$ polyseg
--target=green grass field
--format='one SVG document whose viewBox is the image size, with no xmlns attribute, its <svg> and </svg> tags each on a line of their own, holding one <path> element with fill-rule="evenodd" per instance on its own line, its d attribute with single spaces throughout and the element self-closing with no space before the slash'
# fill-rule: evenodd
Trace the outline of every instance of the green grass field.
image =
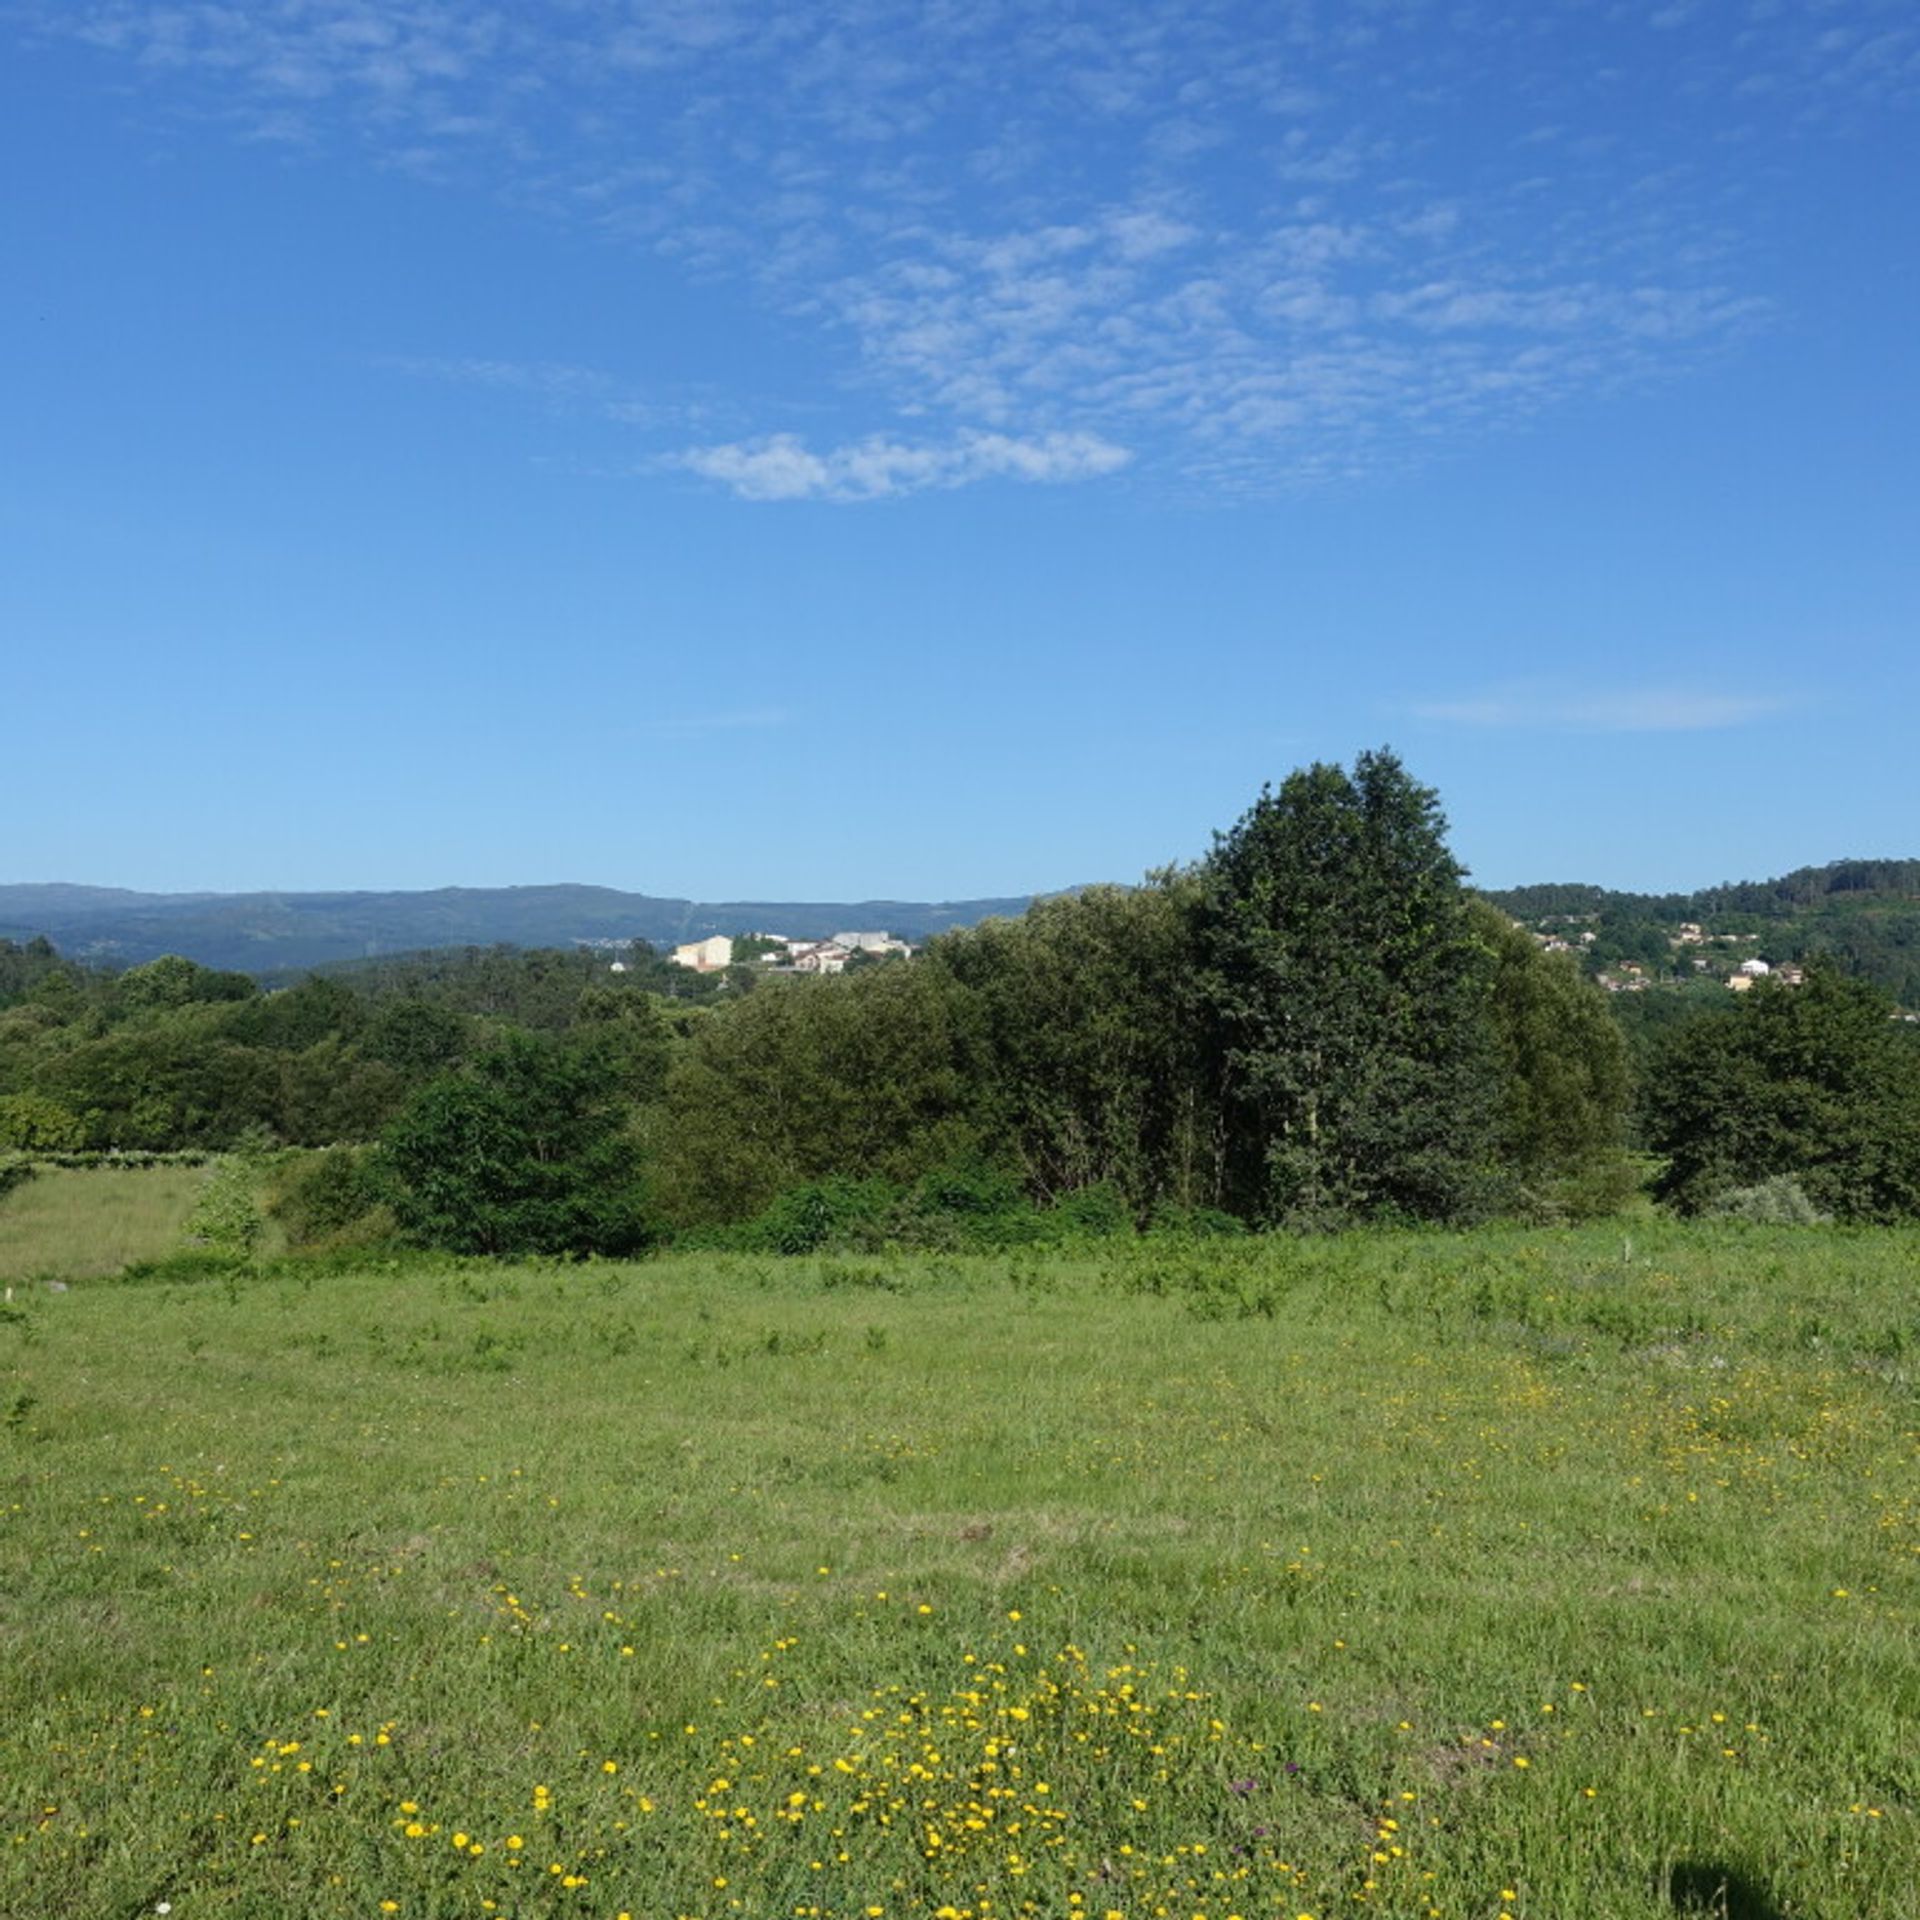
<svg viewBox="0 0 1920 1920">
<path fill-rule="evenodd" d="M 1920 1682 L 1914 1633 L 1920 1585 L 1920 1235 L 1647 1227 L 1118 1249 L 1081 1258 L 668 1259 L 629 1266 L 407 1266 L 24 1295 L 0 1324 L 0 1913 L 9 1916 L 702 1916 L 1425 1916 L 1525 1920 L 1907 1916 L 1920 1909 Z"/>
<path fill-rule="evenodd" d="M 133 1261 L 163 1256 L 179 1244 L 187 1218 L 209 1175 L 205 1166 L 162 1165 L 114 1169 L 45 1169 L 0 1200 L 0 1283 L 14 1284 L 33 1279 L 73 1280 L 115 1273 Z"/>
</svg>

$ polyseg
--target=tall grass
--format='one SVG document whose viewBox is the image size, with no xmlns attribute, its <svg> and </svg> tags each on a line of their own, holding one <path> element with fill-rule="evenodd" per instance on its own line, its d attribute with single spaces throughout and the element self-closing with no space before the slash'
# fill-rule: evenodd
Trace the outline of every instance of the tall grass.
<svg viewBox="0 0 1920 1920">
<path fill-rule="evenodd" d="M 972 1259 L 678 1257 L 643 1265 L 270 1269 L 260 1278 L 36 1295 L 1 1322 L 0 1914 L 498 1916 L 1315 1915 L 1651 1920 L 1681 1912 L 1895 1920 L 1920 1884 L 1920 1682 L 1911 1656 L 1920 1577 L 1919 1237 L 1773 1228 L 1402 1236 Z"/>
<path fill-rule="evenodd" d="M 207 1178 L 206 1168 L 185 1166 L 145 1166 L 133 1168 L 44 1168 L 0 1199 L 0 1281 L 14 1283 L 33 1278 L 72 1280 L 117 1272 L 132 1260 L 159 1257 L 179 1244 L 187 1218 Z"/>
</svg>

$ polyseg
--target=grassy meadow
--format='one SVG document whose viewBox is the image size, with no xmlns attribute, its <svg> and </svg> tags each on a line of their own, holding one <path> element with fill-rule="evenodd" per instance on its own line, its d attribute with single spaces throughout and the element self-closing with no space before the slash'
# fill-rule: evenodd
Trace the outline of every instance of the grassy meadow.
<svg viewBox="0 0 1920 1920">
<path fill-rule="evenodd" d="M 1421 1916 L 1524 1920 L 1907 1916 L 1920 1886 L 1920 1234 L 1648 1225 L 1093 1249 L 1083 1257 L 666 1258 L 632 1265 L 278 1264 L 246 1279 L 21 1291 L 0 1329 L 0 1915 L 662 1918 Z"/>
<path fill-rule="evenodd" d="M 179 1245 L 189 1216 L 208 1179 L 207 1167 L 175 1164 L 91 1169 L 42 1168 L 29 1180 L 0 1198 L 0 1284 L 11 1285 L 30 1279 L 73 1280 L 114 1274 L 132 1262 L 162 1257 Z"/>
</svg>

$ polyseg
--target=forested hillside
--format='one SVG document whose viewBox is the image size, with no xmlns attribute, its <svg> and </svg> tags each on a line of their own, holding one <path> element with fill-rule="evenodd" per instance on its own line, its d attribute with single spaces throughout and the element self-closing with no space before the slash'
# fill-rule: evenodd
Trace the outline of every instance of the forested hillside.
<svg viewBox="0 0 1920 1920">
<path fill-rule="evenodd" d="M 1626 964 L 1638 966 L 1655 978 L 1689 979 L 1699 970 L 1701 951 L 1676 943 L 1681 928 L 1693 926 L 1722 948 L 1776 964 L 1830 958 L 1850 974 L 1884 988 L 1904 1007 L 1920 1011 L 1920 860 L 1852 860 L 1796 870 L 1777 879 L 1724 885 L 1686 894 L 1661 895 L 1613 891 L 1578 884 L 1542 885 L 1486 893 L 1485 897 L 1515 918 L 1544 933 L 1570 935 L 1595 973 Z"/>
</svg>

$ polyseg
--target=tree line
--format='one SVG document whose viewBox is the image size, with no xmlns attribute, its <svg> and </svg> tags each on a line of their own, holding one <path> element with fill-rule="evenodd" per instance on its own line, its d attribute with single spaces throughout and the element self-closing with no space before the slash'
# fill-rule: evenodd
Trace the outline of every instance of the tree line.
<svg viewBox="0 0 1920 1920">
<path fill-rule="evenodd" d="M 824 980 L 769 980 L 748 968 L 706 983 L 638 952 L 619 976 L 593 955 L 470 950 L 308 978 L 279 992 L 172 957 L 106 977 L 35 944 L 0 947 L 0 1145 L 31 1152 L 273 1143 L 332 1150 L 288 1162 L 279 1195 L 293 1237 L 387 1233 L 476 1252 L 630 1252 L 669 1235 L 796 1249 L 841 1238 L 1031 1236 L 1053 1231 L 1325 1229 L 1358 1222 L 1580 1217 L 1618 1207 L 1640 1184 L 1636 1147 L 1656 1154 L 1662 1195 L 1686 1209 L 1775 1205 L 1868 1220 L 1920 1212 L 1920 1037 L 1871 986 L 1819 965 L 1796 990 L 1767 987 L 1663 1036 L 1636 1073 L 1604 993 L 1463 884 L 1437 798 L 1386 751 L 1299 771 L 1263 793 L 1200 859 L 1131 888 L 1096 887 L 932 940 L 921 957 Z"/>
</svg>

